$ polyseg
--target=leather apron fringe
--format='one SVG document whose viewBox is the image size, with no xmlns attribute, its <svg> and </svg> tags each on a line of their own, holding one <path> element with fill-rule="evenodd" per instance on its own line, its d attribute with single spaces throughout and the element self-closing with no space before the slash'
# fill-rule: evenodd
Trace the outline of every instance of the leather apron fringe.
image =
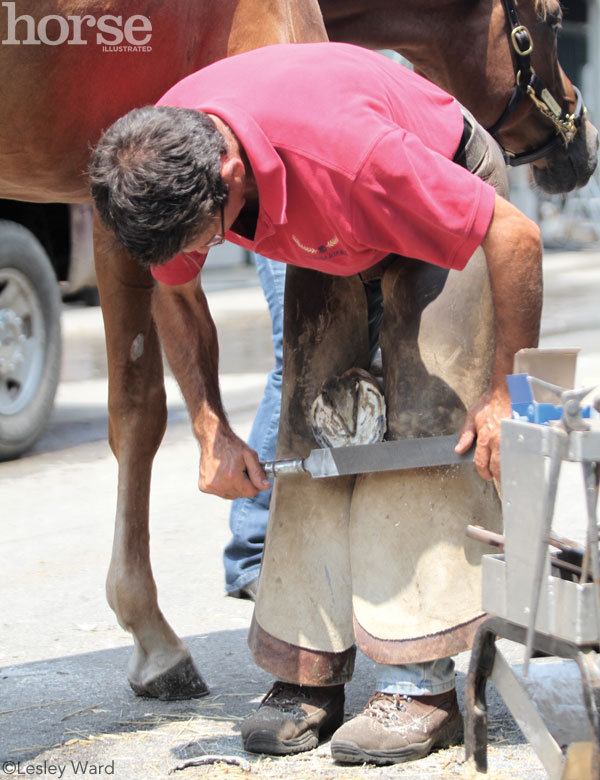
<svg viewBox="0 0 600 780">
<path fill-rule="evenodd" d="M 278 639 L 263 630 L 254 615 L 249 634 L 248 643 L 256 663 L 279 679 L 301 685 L 321 686 L 345 684 L 351 680 L 353 674 L 356 651 L 354 645 L 343 652 L 322 652 L 300 647 Z"/>
</svg>

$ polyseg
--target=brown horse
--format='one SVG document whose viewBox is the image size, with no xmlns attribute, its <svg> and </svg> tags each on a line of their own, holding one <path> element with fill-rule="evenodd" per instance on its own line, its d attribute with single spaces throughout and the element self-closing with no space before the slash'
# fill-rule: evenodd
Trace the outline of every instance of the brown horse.
<svg viewBox="0 0 600 780">
<path fill-rule="evenodd" d="M 18 0 L 3 5 L 0 27 L 0 67 L 5 76 L 0 87 L 0 197 L 42 201 L 84 202 L 89 199 L 86 177 L 89 150 L 105 127 L 131 108 L 153 102 L 177 79 L 217 59 L 272 42 L 322 40 L 327 35 L 315 0 L 170 0 Z M 135 645 L 127 675 L 135 692 L 168 698 L 201 695 L 207 691 L 188 651 L 161 613 L 150 563 L 148 516 L 151 465 L 167 422 L 160 349 L 149 307 L 153 281 L 116 244 L 98 223 L 95 227 L 96 268 L 105 324 L 109 369 L 109 441 L 119 465 L 118 497 L 113 552 L 107 583 L 107 597 L 121 625 L 132 633 Z M 484 123 L 491 124 L 501 113 L 514 83 L 512 56 L 507 39 L 507 22 L 499 1 L 449 3 L 438 0 L 423 3 L 333 2 L 322 2 L 333 37 L 380 47 L 397 48 L 413 60 L 422 72 L 456 94 Z M 522 0 L 519 9 L 534 41 L 535 67 L 562 108 L 572 112 L 573 93 L 559 70 L 551 27 L 537 16 L 532 0 Z M 530 148 L 548 135 L 548 121 L 522 106 L 508 121 L 500 139 L 513 151 Z M 578 141 L 576 137 L 566 152 L 561 148 L 551 153 L 563 162 L 539 162 L 543 183 L 564 191 L 585 181 L 593 169 L 592 153 L 577 152 L 576 157 L 586 157 L 587 173 L 565 180 L 563 170 Z M 577 136 L 593 135 L 584 122 Z M 468 38 L 467 52 L 458 45 Z"/>
</svg>

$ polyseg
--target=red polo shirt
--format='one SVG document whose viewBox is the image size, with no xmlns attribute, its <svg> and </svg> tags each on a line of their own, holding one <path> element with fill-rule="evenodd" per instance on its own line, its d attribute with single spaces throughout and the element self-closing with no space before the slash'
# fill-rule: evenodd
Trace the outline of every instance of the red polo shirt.
<svg viewBox="0 0 600 780">
<path fill-rule="evenodd" d="M 369 268 L 391 252 L 461 270 L 484 238 L 493 213 L 495 193 L 493 188 L 451 161 L 463 130 L 462 114 L 456 101 L 431 83 L 380 54 L 347 44 L 314 43 L 273 45 L 221 60 L 180 81 L 161 98 L 158 105 L 193 108 L 217 115 L 231 127 L 248 155 L 259 192 L 259 217 L 253 241 L 228 230 L 227 240 L 273 259 L 338 275 L 350 275 Z M 197 265 L 180 255 L 162 266 L 153 266 L 154 277 L 167 284 L 177 285 L 194 279 L 205 256 L 196 252 Z"/>
</svg>

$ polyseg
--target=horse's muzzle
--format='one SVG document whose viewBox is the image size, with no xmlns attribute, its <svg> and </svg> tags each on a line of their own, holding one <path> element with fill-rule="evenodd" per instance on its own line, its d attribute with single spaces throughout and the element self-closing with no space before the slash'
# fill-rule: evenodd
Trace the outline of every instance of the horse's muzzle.
<svg viewBox="0 0 600 780">
<path fill-rule="evenodd" d="M 597 168 L 599 138 L 597 128 L 585 118 L 572 142 L 566 147 L 562 144 L 546 157 L 533 165 L 534 178 L 537 185 L 548 194 L 557 194 L 570 192 L 585 186 Z"/>
</svg>

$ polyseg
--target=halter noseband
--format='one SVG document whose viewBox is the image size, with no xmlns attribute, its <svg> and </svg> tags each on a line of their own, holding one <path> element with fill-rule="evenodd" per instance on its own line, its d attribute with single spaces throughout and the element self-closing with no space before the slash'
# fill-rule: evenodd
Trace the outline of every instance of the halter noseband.
<svg viewBox="0 0 600 780">
<path fill-rule="evenodd" d="M 565 148 L 572 142 L 585 116 L 586 112 L 581 93 L 578 88 L 572 85 L 576 98 L 575 110 L 573 114 L 566 113 L 550 93 L 543 81 L 537 75 L 531 65 L 531 53 L 533 49 L 533 43 L 528 29 L 520 23 L 514 0 L 502 0 L 510 26 L 510 39 L 516 55 L 516 84 L 507 106 L 500 117 L 488 131 L 494 137 L 506 121 L 516 110 L 525 96 L 529 97 L 541 113 L 551 121 L 557 134 L 543 145 L 533 150 L 519 153 L 512 153 L 503 149 L 506 164 L 512 167 L 533 162 L 545 156 L 561 142 Z"/>
</svg>

